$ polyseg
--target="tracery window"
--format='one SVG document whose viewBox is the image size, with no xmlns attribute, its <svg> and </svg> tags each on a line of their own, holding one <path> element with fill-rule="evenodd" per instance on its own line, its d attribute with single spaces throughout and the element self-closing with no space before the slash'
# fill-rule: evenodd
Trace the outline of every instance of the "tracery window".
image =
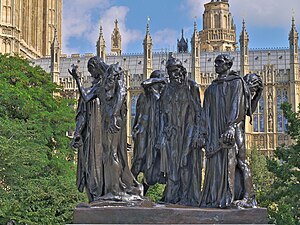
<svg viewBox="0 0 300 225">
<path fill-rule="evenodd" d="M 287 89 L 278 89 L 277 92 L 277 131 L 280 132 L 286 132 L 287 130 L 287 126 L 288 122 L 286 118 L 285 118 L 283 114 L 283 110 L 281 108 L 281 104 L 285 102 L 288 102 L 288 94 Z"/>
<path fill-rule="evenodd" d="M 130 118 L 131 126 L 131 131 L 133 127 L 133 126 L 136 113 L 136 108 L 138 96 L 135 95 L 131 97 L 131 115 L 130 113 L 131 120 Z"/>
<path fill-rule="evenodd" d="M 254 124 L 253 122 L 254 128 L 254 132 L 263 132 L 265 131 L 264 120 L 264 99 L 262 95 L 259 101 L 255 112 L 253 116 L 253 118 Z"/>
</svg>

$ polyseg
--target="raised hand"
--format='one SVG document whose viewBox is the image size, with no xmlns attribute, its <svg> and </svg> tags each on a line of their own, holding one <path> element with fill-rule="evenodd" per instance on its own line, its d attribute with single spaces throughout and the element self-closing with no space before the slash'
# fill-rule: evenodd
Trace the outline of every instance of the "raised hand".
<svg viewBox="0 0 300 225">
<path fill-rule="evenodd" d="M 70 74 L 70 76 L 71 74 L 74 79 L 78 79 L 79 78 L 78 71 L 78 66 L 73 64 L 71 65 L 72 69 L 71 72 L 69 68 L 68 71 Z"/>
</svg>

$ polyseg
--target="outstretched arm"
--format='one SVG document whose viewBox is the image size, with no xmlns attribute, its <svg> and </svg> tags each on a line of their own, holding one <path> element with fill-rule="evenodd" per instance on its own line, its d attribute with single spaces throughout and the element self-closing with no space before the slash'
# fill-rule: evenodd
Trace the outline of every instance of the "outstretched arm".
<svg viewBox="0 0 300 225">
<path fill-rule="evenodd" d="M 115 81 L 116 83 L 114 96 L 116 99 L 115 103 L 114 101 L 114 106 L 113 108 L 111 122 L 109 127 L 109 131 L 112 133 L 115 133 L 119 131 L 121 127 L 120 126 L 121 117 L 120 116 L 120 112 L 125 100 L 127 94 L 124 79 L 124 75 L 123 70 L 118 76 L 114 76 Z"/>
<path fill-rule="evenodd" d="M 78 66 L 72 65 L 72 69 L 71 72 L 68 68 L 68 71 L 72 76 L 75 80 L 78 87 L 79 92 L 81 97 L 84 102 L 88 102 L 96 98 L 97 97 L 96 92 L 96 88 L 86 89 L 83 86 L 79 78 L 78 71 Z"/>
</svg>

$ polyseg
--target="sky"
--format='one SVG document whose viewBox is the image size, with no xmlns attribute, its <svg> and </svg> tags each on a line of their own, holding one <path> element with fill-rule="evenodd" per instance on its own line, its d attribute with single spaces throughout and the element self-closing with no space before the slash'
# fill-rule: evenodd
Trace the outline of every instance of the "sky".
<svg viewBox="0 0 300 225">
<path fill-rule="evenodd" d="M 120 32 L 122 37 L 122 53 L 142 53 L 143 49 L 142 44 L 146 30 L 147 19 L 149 16 L 150 31 L 153 42 L 153 51 L 176 51 L 177 41 L 181 36 L 181 29 L 184 29 L 184 37 L 190 39 L 193 32 L 193 24 L 196 19 L 198 30 L 202 30 L 202 17 L 204 10 L 204 4 L 212 0 L 87 0 L 63 0 L 63 12 L 62 51 L 66 54 L 75 54 L 96 53 L 96 44 L 99 34 L 100 23 L 102 24 L 107 53 L 110 53 L 111 36 L 114 26 L 115 19 L 118 19 Z M 268 48 L 289 47 L 288 36 L 291 26 L 291 19 L 294 15 L 297 31 L 300 32 L 300 0 L 229 0 L 230 10 L 233 16 L 237 29 L 237 42 L 241 31 L 242 20 L 245 19 L 247 31 L 250 39 L 249 44 L 249 49 L 258 48 Z"/>
</svg>

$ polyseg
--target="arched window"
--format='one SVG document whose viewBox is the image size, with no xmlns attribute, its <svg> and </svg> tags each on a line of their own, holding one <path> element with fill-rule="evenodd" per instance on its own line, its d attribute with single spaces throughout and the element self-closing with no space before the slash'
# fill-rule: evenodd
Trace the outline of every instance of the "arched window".
<svg viewBox="0 0 300 225">
<path fill-rule="evenodd" d="M 254 132 L 263 132 L 265 131 L 264 120 L 265 122 L 264 115 L 264 99 L 262 95 L 259 101 L 258 105 L 255 112 L 254 113 L 253 117 L 254 123 L 253 122 L 254 128 Z"/>
<path fill-rule="evenodd" d="M 223 17 L 224 21 L 225 29 L 228 29 L 228 20 L 226 15 L 224 15 L 224 19 Z"/>
<path fill-rule="evenodd" d="M 285 102 L 288 102 L 288 94 L 287 89 L 278 89 L 277 92 L 277 131 L 280 132 L 286 132 L 287 130 L 287 126 L 288 122 L 286 118 L 285 118 L 283 114 L 283 110 L 281 108 L 281 104 Z"/>
<path fill-rule="evenodd" d="M 131 120 L 130 119 L 131 124 L 131 128 L 133 128 L 134 121 L 136 114 L 136 108 L 138 96 L 135 95 L 131 97 L 131 110 L 130 114 Z"/>
<path fill-rule="evenodd" d="M 214 17 L 214 22 L 215 28 L 220 28 L 220 18 L 218 14 L 215 14 Z"/>
</svg>

